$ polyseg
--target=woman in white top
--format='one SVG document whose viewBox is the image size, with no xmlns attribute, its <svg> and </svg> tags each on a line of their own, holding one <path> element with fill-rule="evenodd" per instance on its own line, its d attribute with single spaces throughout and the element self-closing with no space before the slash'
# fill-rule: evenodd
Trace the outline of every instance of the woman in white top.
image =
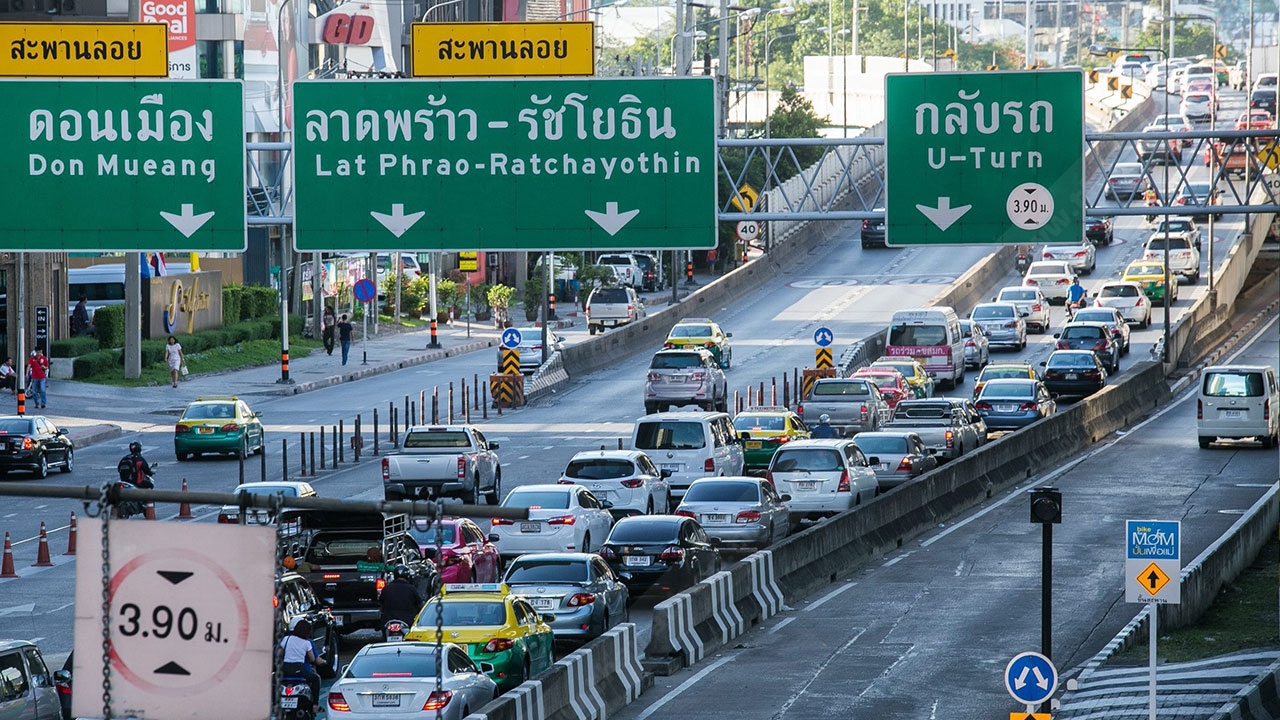
<svg viewBox="0 0 1280 720">
<path fill-rule="evenodd" d="M 164 358 L 167 363 L 171 373 L 171 377 L 172 387 L 176 388 L 177 386 L 180 370 L 185 363 L 185 357 L 181 346 L 173 335 L 168 337 Z"/>
<path fill-rule="evenodd" d="M 281 657 L 281 671 L 283 677 L 305 678 L 311 686 L 313 704 L 317 703 L 320 687 L 320 677 L 313 668 L 319 663 L 311 640 L 312 626 L 308 620 L 303 619 L 296 622 L 290 633 L 284 636 L 279 645 L 279 653 Z"/>
</svg>

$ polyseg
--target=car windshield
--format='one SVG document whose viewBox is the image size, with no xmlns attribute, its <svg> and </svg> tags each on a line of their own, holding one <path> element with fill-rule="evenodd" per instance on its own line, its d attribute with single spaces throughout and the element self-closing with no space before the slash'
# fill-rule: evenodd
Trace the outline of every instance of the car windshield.
<svg viewBox="0 0 1280 720">
<path fill-rule="evenodd" d="M 1119 176 L 1136 176 L 1142 174 L 1142 165 L 1139 163 L 1118 163 L 1111 173 L 1112 177 Z"/>
<path fill-rule="evenodd" d="M 1263 373 L 1256 371 L 1213 371 L 1206 374 L 1203 381 L 1203 391 L 1205 395 L 1216 397 L 1261 397 L 1264 393 Z"/>
<path fill-rule="evenodd" d="M 1004 290 L 999 293 L 999 300 L 1002 302 L 1025 301 L 1032 301 L 1036 300 L 1036 290 L 1019 290 Z"/>
<path fill-rule="evenodd" d="M 910 347 L 919 346 L 932 346 L 946 344 L 947 334 L 945 325 L 893 325 L 890 330 L 889 345 Z"/>
<path fill-rule="evenodd" d="M 1101 328 L 1086 326 L 1068 326 L 1061 331 L 1060 339 L 1065 340 L 1096 339 L 1104 336 L 1105 331 Z"/>
<path fill-rule="evenodd" d="M 235 490 L 237 494 L 242 492 L 251 495 L 273 495 L 280 494 L 287 497 L 296 497 L 298 494 L 298 488 L 291 486 L 279 486 L 255 484 L 247 484 L 238 486 Z"/>
<path fill-rule="evenodd" d="M 756 482 L 724 480 L 698 481 L 689 487 L 683 499 L 684 502 L 731 502 L 754 503 L 759 502 L 759 488 Z"/>
<path fill-rule="evenodd" d="M 1015 308 L 1010 306 L 992 305 L 976 306 L 973 311 L 972 318 L 976 320 L 991 319 L 1004 319 L 1011 318 L 1016 316 Z"/>
<path fill-rule="evenodd" d="M 864 378 L 882 389 L 888 389 L 897 388 L 899 384 L 898 375 L 894 374 L 886 374 L 882 373 L 878 374 L 868 373 L 863 374 L 858 374 L 857 377 Z"/>
<path fill-rule="evenodd" d="M 4 434 L 23 435 L 32 434 L 32 421 L 20 419 L 6 419 L 0 421 L 0 434 Z"/>
<path fill-rule="evenodd" d="M 437 598 L 428 602 L 423 612 L 433 626 L 436 622 L 437 604 L 443 607 L 441 623 L 444 627 L 473 626 L 501 626 L 506 624 L 506 611 L 504 603 L 497 601 L 451 601 L 442 603 Z"/>
<path fill-rule="evenodd" d="M 896 369 L 900 374 L 909 379 L 915 376 L 915 365 L 914 361 L 906 362 L 897 362 L 890 360 L 877 360 L 872 367 L 884 367 Z"/>
<path fill-rule="evenodd" d="M 591 303 L 626 304 L 629 299 L 625 290 L 621 288 L 601 288 L 594 291 L 591 299 Z"/>
<path fill-rule="evenodd" d="M 588 566 L 586 561 L 575 559 L 538 558 L 534 557 L 515 561 L 508 570 L 504 582 L 509 583 L 585 583 L 588 579 Z"/>
<path fill-rule="evenodd" d="M 771 471 L 776 472 L 825 472 L 838 471 L 844 469 L 840 452 L 833 449 L 809 448 L 780 449 L 774 456 Z"/>
<path fill-rule="evenodd" d="M 594 480 L 617 479 L 631 477 L 635 472 L 634 466 L 630 460 L 609 458 L 583 458 L 571 460 L 565 471 L 565 476 L 576 479 Z"/>
<path fill-rule="evenodd" d="M 980 397 L 982 399 L 999 398 L 1028 399 L 1033 397 L 1034 385 L 1029 382 L 1024 383 L 990 383 L 983 388 Z"/>
<path fill-rule="evenodd" d="M 1203 93 L 1192 93 L 1185 96 L 1184 101 L 1188 103 L 1207 103 L 1210 99 L 1208 95 Z"/>
<path fill-rule="evenodd" d="M 518 488 L 510 493 L 502 503 L 502 507 L 523 508 L 567 509 L 569 505 L 569 492 L 565 490 L 525 490 Z"/>
<path fill-rule="evenodd" d="M 1030 265 L 1027 274 L 1030 275 L 1068 275 L 1066 263 L 1042 262 L 1035 262 Z"/>
<path fill-rule="evenodd" d="M 1136 264 L 1130 266 L 1126 272 L 1127 275 L 1136 276 L 1163 275 L 1164 270 L 1162 265 L 1154 264 Z"/>
<path fill-rule="evenodd" d="M 871 394 L 866 382 L 847 382 L 837 381 L 835 382 L 819 382 L 814 385 L 811 395 L 815 397 L 838 396 L 867 396 Z"/>
<path fill-rule="evenodd" d="M 1102 287 L 1098 292 L 1098 298 L 1133 298 L 1139 296 L 1139 289 L 1131 285 L 1111 285 Z"/>
<path fill-rule="evenodd" d="M 989 367 L 983 370 L 979 380 L 986 381 L 994 379 L 1013 378 L 1029 378 L 1029 370 L 1025 367 L 1009 367 Z"/>
<path fill-rule="evenodd" d="M 228 403 L 203 403 L 189 405 L 181 418 L 185 420 L 230 419 L 235 418 L 235 409 L 233 405 Z"/>
<path fill-rule="evenodd" d="M 684 369 L 703 367 L 703 362 L 700 355 L 696 353 L 657 353 L 652 359 L 650 369 L 659 370 Z"/>
<path fill-rule="evenodd" d="M 695 324 L 677 325 L 672 328 L 668 337 L 677 338 L 706 338 L 712 335 L 711 325 Z"/>
<path fill-rule="evenodd" d="M 1115 323 L 1116 321 L 1112 311 L 1094 310 L 1078 310 L 1075 315 L 1075 320 L 1080 321 L 1100 322 L 1109 323 Z"/>
<path fill-rule="evenodd" d="M 690 450 L 705 447 L 705 436 L 703 426 L 700 422 L 684 421 L 645 421 L 640 423 L 636 433 L 635 448 L 642 450 Z"/>
<path fill-rule="evenodd" d="M 770 416 L 752 415 L 750 416 L 739 416 L 734 419 L 734 427 L 736 431 L 783 431 L 785 428 L 785 419 L 781 416 Z"/>
<path fill-rule="evenodd" d="M 436 674 L 436 665 L 437 647 L 423 648 L 406 646 L 396 648 L 396 652 L 365 652 L 357 654 L 348 666 L 346 677 L 357 679 L 401 678 L 433 678 Z"/>
<path fill-rule="evenodd" d="M 403 448 L 466 448 L 470 447 L 469 437 L 465 431 L 433 430 L 412 431 L 405 436 L 403 443 Z"/>
<path fill-rule="evenodd" d="M 1046 364 L 1046 368 L 1094 368 L 1095 362 L 1091 353 L 1054 353 L 1049 359 Z"/>
<path fill-rule="evenodd" d="M 678 523 L 672 520 L 662 519 L 637 518 L 619 521 L 610 532 L 608 543 L 664 543 L 674 541 L 677 536 Z"/>
<path fill-rule="evenodd" d="M 409 533 L 420 546 L 437 547 L 437 528 L 435 524 L 423 519 L 416 519 L 409 527 Z M 457 543 L 457 533 L 456 524 L 446 521 L 441 533 L 444 547 Z"/>
</svg>

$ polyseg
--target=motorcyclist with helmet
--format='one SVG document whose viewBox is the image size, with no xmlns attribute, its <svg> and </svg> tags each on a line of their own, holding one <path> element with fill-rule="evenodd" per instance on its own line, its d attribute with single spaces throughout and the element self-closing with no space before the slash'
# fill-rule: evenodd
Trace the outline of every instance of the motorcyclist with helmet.
<svg viewBox="0 0 1280 720">
<path fill-rule="evenodd" d="M 142 446 L 140 442 L 134 441 L 129 444 L 129 453 L 121 458 L 116 467 L 121 481 L 131 484 L 140 489 L 154 489 L 153 479 L 155 472 L 153 468 L 142 455 Z"/>
<path fill-rule="evenodd" d="M 1072 285 L 1068 288 L 1066 302 L 1066 309 L 1069 318 L 1074 318 L 1075 311 L 1083 306 L 1083 301 L 1086 293 L 1078 278 L 1073 278 Z"/>
<path fill-rule="evenodd" d="M 426 602 L 417 588 L 410 582 L 411 572 L 405 564 L 395 566 L 393 573 L 393 580 L 384 587 L 379 598 L 381 608 L 380 617 L 383 627 L 390 621 L 396 620 L 409 624 L 413 622 Z"/>
<path fill-rule="evenodd" d="M 819 419 L 819 423 L 812 428 L 809 436 L 814 439 L 833 439 L 839 437 L 839 433 L 830 424 L 830 418 L 829 414 L 822 414 Z"/>
</svg>

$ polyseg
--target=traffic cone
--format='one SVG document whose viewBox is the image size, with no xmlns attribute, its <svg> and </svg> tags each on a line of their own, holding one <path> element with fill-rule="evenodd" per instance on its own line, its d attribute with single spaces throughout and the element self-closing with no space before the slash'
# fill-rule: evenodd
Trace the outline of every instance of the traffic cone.
<svg viewBox="0 0 1280 720">
<path fill-rule="evenodd" d="M 18 577 L 15 571 L 12 547 L 9 531 L 6 531 L 4 539 L 3 560 L 0 564 L 0 578 L 14 578 Z"/>
<path fill-rule="evenodd" d="M 144 507 L 144 519 L 149 520 L 156 520 L 155 508 L 154 503 L 146 503 Z"/>
<path fill-rule="evenodd" d="M 45 523 L 41 520 L 37 561 L 33 563 L 33 567 L 52 567 L 53 563 L 51 562 Z"/>
<path fill-rule="evenodd" d="M 184 520 L 189 519 L 194 519 L 189 503 L 185 501 L 180 503 L 179 513 L 175 518 Z M 187 480 L 184 476 L 182 483 L 181 491 L 184 493 L 188 490 Z"/>
<path fill-rule="evenodd" d="M 72 556 L 76 555 L 77 547 L 77 526 L 75 513 L 72 510 L 71 514 L 69 527 L 68 548 L 64 555 L 68 556 Z"/>
</svg>

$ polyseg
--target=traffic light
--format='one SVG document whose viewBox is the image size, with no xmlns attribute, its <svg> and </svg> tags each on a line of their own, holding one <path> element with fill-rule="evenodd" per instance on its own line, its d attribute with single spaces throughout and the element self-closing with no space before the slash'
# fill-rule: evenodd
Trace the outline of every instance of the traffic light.
<svg viewBox="0 0 1280 720">
<path fill-rule="evenodd" d="M 1030 522 L 1037 524 L 1060 524 L 1062 519 L 1062 496 L 1060 491 L 1053 487 L 1041 487 L 1031 490 L 1030 517 Z"/>
</svg>

